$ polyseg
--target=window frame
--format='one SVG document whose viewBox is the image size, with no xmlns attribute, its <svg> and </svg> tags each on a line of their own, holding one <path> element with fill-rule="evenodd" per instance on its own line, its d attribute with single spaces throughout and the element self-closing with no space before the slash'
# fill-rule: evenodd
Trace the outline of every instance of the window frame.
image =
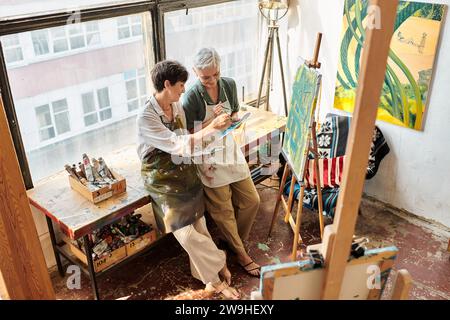
<svg viewBox="0 0 450 320">
<path fill-rule="evenodd" d="M 156 63 L 165 59 L 165 47 L 164 14 L 171 11 L 194 8 L 236 1 L 235 0 L 150 0 L 128 3 L 124 3 L 113 5 L 105 5 L 99 4 L 98 6 L 80 9 L 79 14 L 80 22 L 85 22 L 130 15 L 147 12 L 152 16 L 152 45 L 154 61 Z M 6 62 L 2 44 L 0 41 L 0 93 L 2 96 L 3 102 L 15 148 L 25 185 L 27 190 L 33 188 L 33 184 L 23 141 L 20 130 L 8 76 Z M 40 15 L 40 14 L 22 17 L 16 19 L 0 20 L 0 36 L 22 33 L 23 32 L 40 30 L 53 27 L 64 26 L 73 13 L 67 12 L 61 10 L 50 14 Z M 53 52 L 53 37 L 49 32 L 48 39 L 49 52 Z M 47 54 L 34 56 L 44 58 Z M 67 38 L 69 49 L 70 50 L 69 37 Z M 83 33 L 86 41 L 86 32 Z M 131 31 L 132 23 L 129 25 Z"/>
</svg>

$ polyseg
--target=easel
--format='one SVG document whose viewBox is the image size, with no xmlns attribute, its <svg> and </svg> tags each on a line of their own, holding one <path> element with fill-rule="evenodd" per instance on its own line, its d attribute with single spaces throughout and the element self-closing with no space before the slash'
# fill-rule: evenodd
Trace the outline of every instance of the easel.
<svg viewBox="0 0 450 320">
<path fill-rule="evenodd" d="M 316 122 L 313 116 L 309 127 L 308 142 L 309 147 L 305 151 L 302 157 L 306 157 L 306 163 L 301 178 L 301 180 L 296 177 L 288 162 L 286 164 L 281 182 L 269 232 L 268 237 L 270 237 L 281 203 L 285 214 L 285 222 L 290 224 L 294 232 L 294 237 L 291 260 L 295 261 L 296 259 L 298 244 L 302 242 L 300 231 L 301 217 L 303 209 L 303 201 L 305 188 L 306 168 L 308 168 L 310 160 L 308 156 L 309 152 L 313 154 L 316 160 L 318 159 L 316 132 Z M 318 209 L 321 237 L 322 239 L 324 228 L 323 209 L 321 183 L 318 161 L 315 161 L 315 172 L 314 172 L 318 197 Z M 318 60 L 322 38 L 322 34 L 320 32 L 317 37 L 316 46 L 313 60 L 306 63 L 309 68 L 318 69 L 322 66 Z M 295 184 L 298 180 L 301 186 L 295 224 L 291 214 L 293 205 L 294 189 Z M 283 190 L 288 176 L 290 172 L 292 172 L 292 176 L 288 201 L 286 201 L 283 196 Z M 315 98 L 312 113 L 313 115 L 315 113 L 317 102 L 317 97 Z"/>
</svg>

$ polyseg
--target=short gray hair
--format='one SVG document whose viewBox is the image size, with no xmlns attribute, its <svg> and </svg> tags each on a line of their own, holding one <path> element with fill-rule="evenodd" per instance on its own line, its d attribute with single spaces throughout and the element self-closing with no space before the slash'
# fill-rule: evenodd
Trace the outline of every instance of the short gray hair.
<svg viewBox="0 0 450 320">
<path fill-rule="evenodd" d="M 221 60 L 219 55 L 215 49 L 213 48 L 202 48 L 196 55 L 194 59 L 194 67 L 197 69 L 201 70 L 205 69 L 209 67 L 220 67 L 220 64 Z"/>
</svg>

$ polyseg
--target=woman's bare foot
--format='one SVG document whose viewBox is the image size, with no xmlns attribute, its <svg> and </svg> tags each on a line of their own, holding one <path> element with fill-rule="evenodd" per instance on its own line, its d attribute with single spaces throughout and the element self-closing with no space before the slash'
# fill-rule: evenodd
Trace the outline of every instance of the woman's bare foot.
<svg viewBox="0 0 450 320">
<path fill-rule="evenodd" d="M 234 288 L 229 286 L 226 281 L 220 281 L 214 284 L 210 283 L 209 282 L 206 286 L 205 290 L 211 292 L 219 293 L 220 294 L 225 298 L 227 299 L 238 300 L 240 299 L 240 295 L 238 291 Z"/>
<path fill-rule="evenodd" d="M 223 278 L 225 282 L 229 285 L 231 285 L 231 273 L 227 267 L 226 264 L 219 272 L 219 273 Z"/>
</svg>

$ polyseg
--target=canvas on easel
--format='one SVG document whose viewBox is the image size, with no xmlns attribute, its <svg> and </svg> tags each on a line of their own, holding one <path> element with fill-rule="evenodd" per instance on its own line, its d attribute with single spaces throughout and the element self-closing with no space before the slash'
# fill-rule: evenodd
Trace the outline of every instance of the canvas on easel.
<svg viewBox="0 0 450 320">
<path fill-rule="evenodd" d="M 298 69 L 292 91 L 292 100 L 287 122 L 284 141 L 282 149 L 283 156 L 289 164 L 298 181 L 302 181 L 311 139 L 310 133 L 310 129 L 314 121 L 314 113 L 317 102 L 317 98 L 321 82 L 321 76 L 317 70 L 309 67 L 303 63 Z"/>
<path fill-rule="evenodd" d="M 316 128 L 315 113 L 321 86 L 321 81 L 322 77 L 318 71 L 321 65 L 318 60 L 322 35 L 320 32 L 317 38 L 314 59 L 310 61 L 304 61 L 297 71 L 293 86 L 291 105 L 287 122 L 282 150 L 286 163 L 275 207 L 269 232 L 269 238 L 272 230 L 281 204 L 285 214 L 285 222 L 290 224 L 294 232 L 294 238 L 292 252 L 292 260 L 296 259 L 297 246 L 301 238 L 299 233 L 302 213 L 305 184 L 306 170 L 310 161 L 309 156 L 310 152 L 316 160 L 319 156 L 317 151 Z M 319 217 L 321 236 L 322 237 L 324 228 L 322 195 L 318 161 L 315 161 L 315 169 L 313 173 L 316 184 L 318 196 Z M 291 212 L 293 206 L 294 186 L 297 181 L 301 186 L 295 223 L 292 217 Z M 287 203 L 283 196 L 284 185 L 290 172 L 292 171 L 291 186 Z"/>
<path fill-rule="evenodd" d="M 306 259 L 298 261 L 263 267 L 261 271 L 261 285 L 260 290 L 255 296 L 265 300 L 316 300 L 320 299 L 324 283 L 324 266 L 315 266 L 315 262 L 311 259 Z M 363 256 L 349 259 L 345 271 L 344 281 L 340 292 L 339 299 L 344 300 L 376 300 L 380 299 L 399 250 L 394 246 L 367 250 Z M 404 289 L 409 291 L 409 287 Z"/>
</svg>

